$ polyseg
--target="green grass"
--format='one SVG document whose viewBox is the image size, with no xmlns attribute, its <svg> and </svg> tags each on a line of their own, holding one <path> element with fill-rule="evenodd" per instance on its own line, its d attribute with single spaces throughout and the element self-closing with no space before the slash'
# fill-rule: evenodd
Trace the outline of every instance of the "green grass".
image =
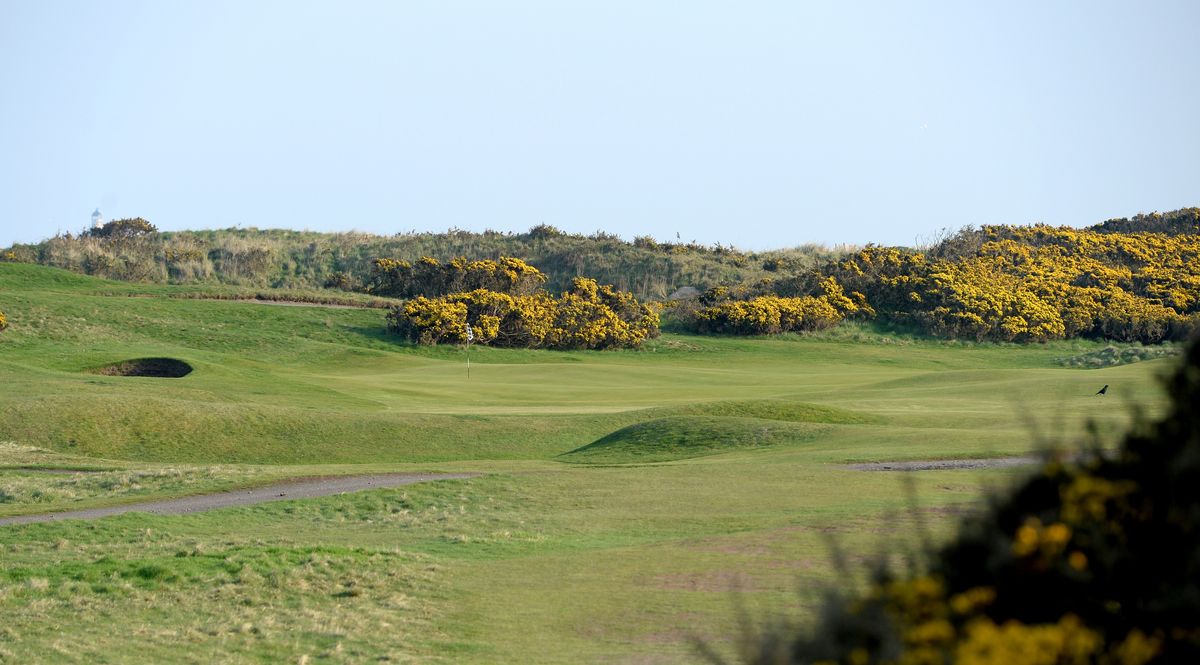
<svg viewBox="0 0 1200 665">
<path fill-rule="evenodd" d="M 559 457 L 561 461 L 587 463 L 634 463 L 657 462 L 692 458 L 749 448 L 759 448 L 810 441 L 825 433 L 827 428 L 758 418 L 722 417 L 692 415 L 657 419 L 630 425 Z"/>
<path fill-rule="evenodd" d="M 770 399 L 758 400 L 718 401 L 684 405 L 649 411 L 645 415 L 658 414 L 684 416 L 734 417 L 797 422 L 849 424 L 869 423 L 875 420 L 870 415 L 830 406 Z"/>
<path fill-rule="evenodd" d="M 1129 421 L 1128 405 L 1163 406 L 1154 378 L 1174 361 L 1168 358 L 1082 371 L 1060 366 L 1057 359 L 1095 353 L 1106 345 L 1085 341 L 1019 346 L 926 340 L 858 324 L 813 336 L 743 339 L 666 335 L 640 350 L 572 353 L 472 348 L 469 380 L 462 348 L 405 346 L 384 334 L 381 310 L 273 306 L 204 298 L 203 290 L 104 282 L 48 268 L 0 263 L 0 306 L 13 324 L 0 338 L 0 442 L 0 515 L 68 509 L 267 482 L 286 476 L 413 470 L 481 472 L 471 479 L 179 516 L 124 515 L 95 521 L 0 527 L 0 662 L 366 662 L 687 662 L 693 635 L 724 643 L 738 631 L 737 601 L 753 614 L 809 611 L 794 590 L 833 579 L 826 539 L 835 535 L 856 562 L 915 531 L 897 474 L 846 471 L 846 462 L 1002 455 L 1028 452 L 1042 439 L 1070 438 L 1088 418 L 1112 437 Z M 953 531 L 954 515 L 979 501 L 981 487 L 1005 485 L 1017 471 L 928 471 L 914 474 L 924 516 L 939 538 Z M 88 369 L 146 356 L 178 358 L 195 367 L 187 377 L 171 379 L 93 375 Z M 30 468 L 86 469 L 96 473 L 48 474 Z"/>
</svg>

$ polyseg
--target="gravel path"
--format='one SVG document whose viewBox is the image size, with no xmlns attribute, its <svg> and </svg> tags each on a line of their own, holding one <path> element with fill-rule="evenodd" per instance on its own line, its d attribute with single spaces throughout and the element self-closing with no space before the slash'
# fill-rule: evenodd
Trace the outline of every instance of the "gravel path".
<svg viewBox="0 0 1200 665">
<path fill-rule="evenodd" d="M 1029 456 L 969 459 L 929 460 L 852 464 L 845 467 L 852 470 L 867 471 L 911 471 L 936 470 L 1001 468 L 1034 465 L 1039 462 L 1040 458 Z"/>
<path fill-rule="evenodd" d="M 318 497 L 372 489 L 388 488 L 428 481 L 469 478 L 479 474 L 431 474 L 392 473 L 382 474 L 297 479 L 265 486 L 163 500 L 151 501 L 91 509 L 0 518 L 0 526 L 72 519 L 92 519 L 132 512 L 140 512 L 169 515 L 181 515 L 227 507 L 252 505 L 265 502 Z"/>
</svg>

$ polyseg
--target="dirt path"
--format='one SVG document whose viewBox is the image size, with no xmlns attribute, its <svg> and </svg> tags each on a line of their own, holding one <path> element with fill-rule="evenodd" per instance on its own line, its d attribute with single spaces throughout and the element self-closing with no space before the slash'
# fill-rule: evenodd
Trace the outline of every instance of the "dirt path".
<svg viewBox="0 0 1200 665">
<path fill-rule="evenodd" d="M 868 463 L 844 465 L 847 469 L 862 471 L 912 471 L 935 470 L 970 469 L 1002 468 L 1033 465 L 1039 462 L 1039 458 L 1030 456 L 969 459 L 928 460 Z"/>
<path fill-rule="evenodd" d="M 296 479 L 265 486 L 162 500 L 150 501 L 91 509 L 0 518 L 0 526 L 72 519 L 92 519 L 132 512 L 141 512 L 169 515 L 180 515 L 227 507 L 252 505 L 265 502 L 318 497 L 372 489 L 387 488 L 428 481 L 469 478 L 479 474 L 430 474 L 393 473 L 383 474 Z"/>
</svg>

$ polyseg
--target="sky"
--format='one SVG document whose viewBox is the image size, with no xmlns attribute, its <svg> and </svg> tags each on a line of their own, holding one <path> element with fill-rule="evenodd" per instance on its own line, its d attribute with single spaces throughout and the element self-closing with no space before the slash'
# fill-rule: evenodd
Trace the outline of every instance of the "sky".
<svg viewBox="0 0 1200 665">
<path fill-rule="evenodd" d="M 671 2 L 623 1 L 168 2 L 0 0 L 0 247 L 84 229 L 96 207 L 108 218 L 142 216 L 164 230 L 247 227 L 394 233 L 459 229 L 522 232 L 542 222 L 572 232 L 716 243 L 754 250 L 818 243 L 920 244 L 963 225 L 1044 223 L 1083 226 L 1114 217 L 1200 205 L 1200 2 Z"/>
</svg>

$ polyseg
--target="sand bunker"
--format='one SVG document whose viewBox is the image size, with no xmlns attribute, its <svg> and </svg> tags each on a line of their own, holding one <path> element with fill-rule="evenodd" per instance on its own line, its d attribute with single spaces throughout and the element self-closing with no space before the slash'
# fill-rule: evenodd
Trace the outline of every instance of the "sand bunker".
<svg viewBox="0 0 1200 665">
<path fill-rule="evenodd" d="M 94 370 L 95 373 L 108 376 L 150 377 L 163 378 L 180 378 L 189 374 L 193 371 L 193 367 L 185 361 L 171 358 L 143 358 L 114 363 Z"/>
</svg>

